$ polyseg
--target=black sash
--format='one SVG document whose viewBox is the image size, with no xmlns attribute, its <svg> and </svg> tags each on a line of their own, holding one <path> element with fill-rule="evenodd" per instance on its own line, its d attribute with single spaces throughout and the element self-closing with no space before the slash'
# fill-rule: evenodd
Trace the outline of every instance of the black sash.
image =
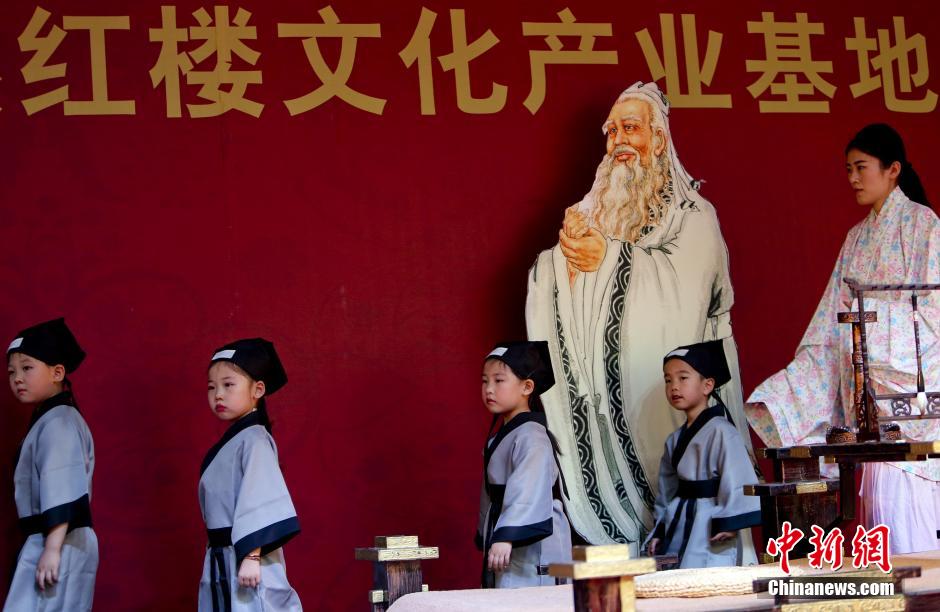
<svg viewBox="0 0 940 612">
<path fill-rule="evenodd" d="M 667 551 L 676 531 L 680 517 L 685 511 L 685 519 L 682 544 L 678 553 L 679 563 L 681 561 L 690 537 L 696 513 L 697 499 L 702 498 L 712 498 L 718 495 L 720 479 L 697 480 L 693 481 L 679 479 L 677 495 L 680 499 L 676 512 L 667 530 L 663 545 L 663 550 Z"/>
<path fill-rule="evenodd" d="M 209 560 L 210 570 L 210 586 L 212 597 L 212 606 L 213 612 L 231 612 L 231 588 L 225 562 L 224 551 L 226 547 L 232 546 L 231 535 L 232 527 L 227 528 L 207 529 L 210 556 Z"/>
</svg>

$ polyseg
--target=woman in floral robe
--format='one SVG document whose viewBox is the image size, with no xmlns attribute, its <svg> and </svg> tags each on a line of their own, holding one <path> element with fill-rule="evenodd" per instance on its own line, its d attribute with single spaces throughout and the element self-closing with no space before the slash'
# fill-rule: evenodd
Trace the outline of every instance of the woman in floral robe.
<svg viewBox="0 0 940 612">
<path fill-rule="evenodd" d="M 861 130 L 846 148 L 847 172 L 858 203 L 872 207 L 868 215 L 848 232 L 827 287 L 791 364 L 762 383 L 752 394 L 746 411 L 749 422 L 767 446 L 786 446 L 824 442 L 829 425 L 856 426 L 854 413 L 851 326 L 837 323 L 837 313 L 858 308 L 845 277 L 864 284 L 940 283 L 940 220 L 930 207 L 918 177 L 907 158 L 900 136 L 886 124 L 873 124 Z M 862 489 L 862 519 L 868 527 L 884 523 L 891 529 L 889 542 L 891 554 L 938 549 L 937 531 L 940 527 L 940 460 L 921 462 L 868 463 L 864 466 Z M 878 322 L 867 326 L 870 373 L 875 394 L 915 391 L 917 371 L 910 292 L 883 292 L 866 295 L 865 310 L 877 311 Z M 918 322 L 926 390 L 940 390 L 940 292 L 924 292 L 918 296 Z M 900 429 L 911 440 L 940 440 L 940 420 L 903 421 Z"/>
</svg>

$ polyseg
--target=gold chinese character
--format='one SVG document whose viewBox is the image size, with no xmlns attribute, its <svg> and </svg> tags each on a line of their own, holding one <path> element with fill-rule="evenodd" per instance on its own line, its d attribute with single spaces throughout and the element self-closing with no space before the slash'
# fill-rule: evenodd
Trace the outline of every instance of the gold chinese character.
<svg viewBox="0 0 940 612">
<path fill-rule="evenodd" d="M 234 109 L 258 118 L 265 106 L 246 97 L 247 85 L 263 83 L 260 70 L 232 70 L 233 58 L 237 57 L 253 67 L 261 55 L 242 41 L 257 39 L 256 27 L 247 25 L 252 13 L 239 7 L 233 20 L 229 21 L 229 6 L 214 6 L 214 19 L 203 7 L 191 13 L 199 25 L 188 28 L 177 28 L 175 6 L 163 6 L 161 27 L 149 29 L 149 41 L 162 43 L 157 61 L 150 71 L 151 82 L 155 88 L 161 83 L 165 85 L 167 117 L 181 117 L 180 88 L 180 75 L 185 73 L 187 85 L 202 85 L 196 95 L 209 103 L 186 105 L 190 116 L 196 118 L 214 117 Z M 204 41 L 200 46 L 189 52 L 179 52 L 179 42 Z M 205 61 L 215 54 L 215 67 L 211 70 L 194 70 L 195 66 Z M 228 89 L 222 89 L 221 85 L 229 85 Z"/>
<path fill-rule="evenodd" d="M 567 7 L 558 13 L 561 23 L 547 23 L 523 22 L 523 36 L 544 36 L 549 50 L 530 50 L 531 89 L 524 103 L 527 109 L 534 115 L 544 102 L 546 86 L 545 69 L 546 64 L 562 64 L 566 65 L 579 64 L 587 65 L 598 64 L 616 64 L 618 60 L 616 51 L 598 51 L 593 48 L 597 36 L 612 36 L 612 28 L 610 23 L 577 23 L 573 13 Z M 578 49 L 565 50 L 559 36 L 576 36 L 580 38 Z"/>
<path fill-rule="evenodd" d="M 261 70 L 231 70 L 234 55 L 254 67 L 261 54 L 248 47 L 243 40 L 257 40 L 256 27 L 247 25 L 252 13 L 239 7 L 233 20 L 229 22 L 229 6 L 214 6 L 214 20 L 203 7 L 192 13 L 199 25 L 189 28 L 190 40 L 204 40 L 203 44 L 188 54 L 196 66 L 214 54 L 216 58 L 214 70 L 192 70 L 186 72 L 187 84 L 201 84 L 198 97 L 207 100 L 208 104 L 186 104 L 191 116 L 197 118 L 217 116 L 234 109 L 255 117 L 260 116 L 264 105 L 245 97 L 248 84 L 262 84 Z M 230 85 L 228 90 L 220 89 L 223 84 Z"/>
<path fill-rule="evenodd" d="M 66 32 L 54 24 L 45 36 L 38 35 L 50 16 L 49 12 L 37 6 L 30 20 L 17 40 L 21 51 L 26 52 L 32 51 L 33 54 L 21 70 L 25 83 L 29 84 L 44 80 L 64 77 L 66 73 L 66 63 L 50 65 L 46 65 L 51 56 L 65 38 Z M 68 99 L 68 85 L 64 85 L 51 91 L 22 101 L 26 114 L 30 115 Z"/>
<path fill-rule="evenodd" d="M 135 102 L 131 100 L 108 100 L 105 42 L 105 30 L 130 30 L 130 21 L 128 16 L 63 16 L 63 26 L 65 30 L 89 30 L 91 56 L 92 100 L 86 101 L 77 101 L 65 100 L 64 105 L 64 115 L 135 115 Z"/>
<path fill-rule="evenodd" d="M 186 52 L 179 52 L 178 44 L 189 40 L 187 28 L 176 28 L 176 6 L 171 6 L 161 6 L 162 23 L 160 28 L 150 28 L 149 33 L 149 41 L 161 43 L 161 50 L 158 59 L 150 71 L 151 81 L 155 89 L 161 82 L 165 84 L 167 117 L 178 118 L 182 116 L 180 98 L 180 74 L 189 72 L 193 68 L 193 64 Z"/>
<path fill-rule="evenodd" d="M 746 60 L 746 71 L 759 72 L 763 75 L 746 89 L 755 99 L 770 86 L 771 94 L 784 96 L 785 100 L 759 101 L 760 112 L 799 112 L 820 113 L 829 112 L 829 100 L 806 100 L 799 97 L 812 95 L 817 89 L 830 99 L 837 88 L 820 77 L 820 73 L 829 73 L 833 71 L 831 61 L 816 61 L 811 58 L 810 36 L 824 34 L 823 23 L 809 23 L 806 13 L 796 13 L 796 22 L 775 22 L 774 12 L 762 12 L 762 22 L 747 21 L 748 33 L 760 33 L 764 35 L 766 60 Z M 798 83 L 798 75 L 804 75 L 809 82 Z M 780 73 L 784 73 L 783 83 L 774 82 Z"/>
<path fill-rule="evenodd" d="M 92 99 L 84 101 L 70 101 L 68 85 L 64 85 L 46 93 L 22 101 L 26 114 L 31 115 L 59 103 L 63 104 L 64 115 L 126 115 L 135 113 L 135 102 L 131 100 L 112 100 L 108 98 L 105 35 L 106 30 L 128 30 L 130 26 L 129 16 L 63 16 L 63 28 L 53 25 L 44 37 L 38 34 L 52 14 L 37 6 L 32 17 L 18 40 L 21 51 L 34 53 L 21 70 L 26 84 L 49 79 L 66 77 L 66 64 L 45 65 L 64 39 L 68 30 L 88 30 L 91 60 Z"/>
<path fill-rule="evenodd" d="M 433 79 L 430 42 L 430 34 L 436 19 L 437 14 L 422 6 L 421 16 L 411 39 L 404 49 L 399 52 L 399 56 L 406 67 L 410 68 L 416 60 L 418 64 L 419 86 L 421 110 L 422 115 L 435 115 L 435 103 L 433 85 Z"/>
<path fill-rule="evenodd" d="M 322 104 L 331 98 L 336 97 L 357 108 L 376 114 L 382 115 L 386 100 L 369 96 L 351 88 L 348 83 L 353 68 L 358 38 L 380 38 L 380 24 L 341 24 L 334 10 L 329 6 L 318 11 L 323 24 L 298 24 L 278 23 L 278 37 L 303 38 L 303 47 L 309 63 L 321 82 L 321 86 L 301 97 L 284 101 L 291 115 L 306 112 Z M 341 38 L 339 58 L 335 69 L 331 69 L 323 57 L 318 44 L 319 37 Z"/>
<path fill-rule="evenodd" d="M 685 53 L 687 93 L 681 93 L 674 19 L 672 14 L 660 14 L 663 53 L 659 55 L 648 29 L 635 32 L 653 79 L 658 80 L 665 77 L 665 91 L 672 107 L 709 108 L 732 108 L 731 94 L 702 94 L 702 85 L 711 85 L 720 52 L 723 34 L 709 30 L 704 63 L 700 63 L 694 14 L 681 14 L 682 30 Z"/>
<path fill-rule="evenodd" d="M 483 114 L 496 113 L 504 107 L 507 95 L 507 86 L 497 83 L 493 83 L 490 95 L 485 98 L 475 98 L 471 91 L 469 63 L 496 45 L 500 41 L 490 29 L 472 43 L 467 44 L 465 13 L 463 9 L 450 9 L 453 51 L 438 58 L 443 70 L 448 71 L 454 70 L 458 108 L 465 113 L 474 114 Z"/>
<path fill-rule="evenodd" d="M 867 37 L 865 19 L 861 17 L 854 18 L 855 38 L 845 38 L 846 49 L 856 51 L 859 65 L 859 82 L 850 86 L 851 94 L 856 98 L 882 87 L 886 108 L 896 112 L 923 113 L 932 112 L 937 106 L 938 95 L 929 88 L 921 99 L 899 99 L 896 90 L 893 65 L 897 65 L 898 81 L 897 85 L 902 93 L 910 94 L 913 86 L 921 87 L 926 84 L 929 74 L 926 40 L 922 33 L 907 38 L 903 17 L 894 16 L 893 20 L 895 44 L 891 46 L 889 29 L 877 29 L 877 39 Z M 913 52 L 917 68 L 915 73 L 911 74 L 908 56 Z M 872 75 L 871 67 L 881 74 Z M 870 59 L 871 52 L 878 52 Z"/>
</svg>

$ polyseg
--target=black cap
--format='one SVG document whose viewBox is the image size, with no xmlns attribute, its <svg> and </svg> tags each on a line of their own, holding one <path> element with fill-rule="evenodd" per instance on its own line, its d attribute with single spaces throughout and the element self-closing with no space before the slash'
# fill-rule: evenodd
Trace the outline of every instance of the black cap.
<svg viewBox="0 0 940 612">
<path fill-rule="evenodd" d="M 680 359 L 689 365 L 705 378 L 711 378 L 715 380 L 715 390 L 731 380 L 731 376 L 725 355 L 722 340 L 715 340 L 679 347 L 668 353 L 663 360 L 663 365 L 671 359 Z"/>
<path fill-rule="evenodd" d="M 548 344 L 546 341 L 519 341 L 498 343 L 486 357 L 486 360 L 495 359 L 504 362 L 519 379 L 532 379 L 535 386 L 534 391 L 538 396 L 552 387 L 555 383 Z"/>
<path fill-rule="evenodd" d="M 75 372 L 85 357 L 85 353 L 81 348 L 74 336 L 65 323 L 64 318 L 58 318 L 28 328 L 18 333 L 8 347 L 7 356 L 16 353 L 22 353 L 40 360 L 51 366 L 59 364 L 63 365 L 67 373 Z"/>
<path fill-rule="evenodd" d="M 238 366 L 256 381 L 261 381 L 265 383 L 265 395 L 271 395 L 284 386 L 287 382 L 287 375 L 275 350 L 273 343 L 262 338 L 251 338 L 238 340 L 216 349 L 210 363 L 221 361 L 228 361 Z"/>
</svg>

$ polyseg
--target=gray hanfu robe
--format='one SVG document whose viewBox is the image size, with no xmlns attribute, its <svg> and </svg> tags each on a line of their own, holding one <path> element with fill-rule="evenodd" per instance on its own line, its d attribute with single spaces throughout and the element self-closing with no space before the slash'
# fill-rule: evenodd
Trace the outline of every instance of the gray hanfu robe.
<svg viewBox="0 0 940 612">
<path fill-rule="evenodd" d="M 743 485 L 757 484 L 757 477 L 740 433 L 728 419 L 724 405 L 715 405 L 703 411 L 690 426 L 684 425 L 667 437 L 659 475 L 659 492 L 656 499 L 654 528 L 647 540 L 660 538 L 659 553 L 678 554 L 681 568 L 746 565 L 756 563 L 748 527 L 759 525 L 761 517 L 759 498 L 743 495 Z M 708 539 L 720 532 L 736 532 L 736 538 L 712 544 Z"/>
<path fill-rule="evenodd" d="M 571 536 L 569 522 L 564 512 L 559 491 L 560 477 L 552 444 L 548 435 L 544 413 L 528 413 L 518 414 L 506 424 L 489 441 L 484 453 L 484 478 L 476 542 L 478 548 L 483 551 L 483 587 L 514 588 L 555 584 L 555 579 L 547 575 L 540 575 L 539 566 L 571 560 Z M 510 542 L 512 546 L 510 565 L 505 571 L 493 573 L 486 569 L 489 547 L 495 542 Z"/>
<path fill-rule="evenodd" d="M 82 612 L 91 610 L 98 564 L 98 542 L 92 527 L 90 507 L 92 476 L 95 462 L 93 441 L 89 428 L 77 409 L 70 393 L 64 392 L 45 401 L 36 408 L 31 419 L 29 430 L 21 446 L 14 474 L 14 497 L 21 528 L 28 536 L 19 554 L 12 581 L 3 610 L 11 612 Z M 36 586 L 36 568 L 45 545 L 45 535 L 52 527 L 68 522 L 68 530 L 61 551 L 58 582 L 42 591 Z"/>
<path fill-rule="evenodd" d="M 301 611 L 302 607 L 298 596 L 288 582 L 282 546 L 300 532 L 298 519 L 278 463 L 276 444 L 259 420 L 257 412 L 253 412 L 235 422 L 209 451 L 204 459 L 199 484 L 199 501 L 209 540 L 199 589 L 198 608 L 200 612 Z M 256 548 L 261 548 L 261 583 L 256 589 L 238 586 L 238 571 L 243 558 Z"/>
</svg>

